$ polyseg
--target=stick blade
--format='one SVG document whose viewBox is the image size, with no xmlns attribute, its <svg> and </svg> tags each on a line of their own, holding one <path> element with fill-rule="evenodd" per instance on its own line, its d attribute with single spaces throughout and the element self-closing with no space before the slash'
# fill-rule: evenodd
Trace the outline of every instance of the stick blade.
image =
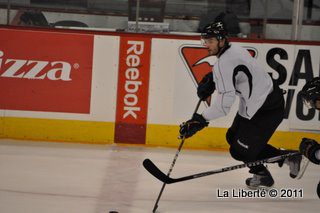
<svg viewBox="0 0 320 213">
<path fill-rule="evenodd" d="M 309 161 L 309 159 L 307 158 L 303 155 L 302 154 L 302 158 L 300 166 L 300 170 L 296 178 L 297 179 L 301 179 L 305 172 L 307 167 L 308 167 Z"/>
<path fill-rule="evenodd" d="M 157 167 L 156 166 L 150 159 L 146 159 L 143 161 L 143 165 L 146 170 L 156 178 L 161 181 L 167 184 L 170 184 L 174 182 L 173 179 L 170 178 L 166 175 Z"/>
</svg>

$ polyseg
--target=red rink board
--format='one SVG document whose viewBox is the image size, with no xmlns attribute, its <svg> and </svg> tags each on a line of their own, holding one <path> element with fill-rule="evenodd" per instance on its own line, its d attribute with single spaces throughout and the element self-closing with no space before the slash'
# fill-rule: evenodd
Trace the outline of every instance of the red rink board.
<svg viewBox="0 0 320 213">
<path fill-rule="evenodd" d="M 118 85 L 117 106 L 116 119 L 115 138 L 115 142 L 145 144 L 146 130 L 148 99 L 149 77 L 150 66 L 151 40 L 150 38 L 136 37 L 121 37 L 120 44 L 119 70 L 118 75 Z"/>
</svg>

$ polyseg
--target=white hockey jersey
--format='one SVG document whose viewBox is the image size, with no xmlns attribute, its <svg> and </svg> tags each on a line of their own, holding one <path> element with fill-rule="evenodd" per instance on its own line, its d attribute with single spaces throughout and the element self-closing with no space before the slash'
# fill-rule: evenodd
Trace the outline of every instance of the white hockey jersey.
<svg viewBox="0 0 320 213">
<path fill-rule="evenodd" d="M 267 97 L 273 90 L 273 83 L 270 76 L 249 53 L 247 50 L 236 44 L 232 43 L 230 47 L 219 57 L 213 68 L 213 77 L 216 87 L 215 95 L 212 98 L 210 107 L 204 110 L 202 114 L 205 119 L 209 121 L 226 115 L 228 114 L 237 96 L 239 97 L 239 106 L 238 113 L 244 118 L 251 119 L 257 111 L 263 104 Z"/>
</svg>

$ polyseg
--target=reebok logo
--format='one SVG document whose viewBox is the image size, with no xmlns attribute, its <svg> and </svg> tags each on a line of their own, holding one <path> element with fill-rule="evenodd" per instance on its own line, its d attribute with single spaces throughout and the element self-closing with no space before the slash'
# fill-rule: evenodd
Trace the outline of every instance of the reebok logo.
<svg viewBox="0 0 320 213">
<path fill-rule="evenodd" d="M 141 111 L 140 107 L 137 106 L 138 102 L 138 98 L 137 93 L 139 89 L 139 86 L 143 84 L 142 83 L 141 80 L 138 80 L 140 73 L 139 69 L 138 69 L 140 65 L 140 59 L 139 55 L 143 54 L 144 50 L 144 42 L 142 41 L 128 41 L 128 45 L 130 45 L 127 50 L 127 54 L 126 61 L 127 68 L 125 72 L 126 81 L 125 82 L 125 89 L 126 93 L 124 97 L 124 110 L 123 119 L 129 116 L 132 116 L 132 118 L 137 119 L 137 116 L 136 111 Z"/>
<path fill-rule="evenodd" d="M 249 146 L 243 143 L 238 139 L 237 142 L 238 144 L 246 149 L 249 149 Z"/>
</svg>

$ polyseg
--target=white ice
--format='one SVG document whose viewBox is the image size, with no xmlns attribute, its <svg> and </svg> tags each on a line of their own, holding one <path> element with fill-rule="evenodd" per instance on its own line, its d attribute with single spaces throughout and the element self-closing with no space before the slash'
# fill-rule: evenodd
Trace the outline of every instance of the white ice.
<svg viewBox="0 0 320 213">
<path fill-rule="evenodd" d="M 109 145 L 93 145 L 6 140 L 2 139 L 0 143 L 0 213 L 109 213 L 109 211 L 116 211 L 120 213 L 139 213 L 152 212 L 153 206 L 160 190 L 162 183 L 149 174 L 143 167 L 142 163 L 145 158 L 150 158 L 162 171 L 167 172 L 172 162 L 176 149 Z M 249 175 L 247 168 L 209 176 L 174 184 L 167 185 L 159 203 L 158 212 L 162 213 L 233 212 L 241 213 L 260 212 L 291 213 L 313 213 L 320 212 L 320 201 L 316 194 L 316 186 L 319 181 L 320 167 L 311 163 L 301 180 L 290 179 L 288 167 L 279 168 L 274 164 L 269 166 L 276 183 L 275 188 L 279 190 L 283 189 L 303 190 L 303 198 L 232 198 L 218 198 L 217 190 L 226 191 L 245 189 L 244 181 Z M 199 151 L 182 149 L 171 176 L 176 177 L 212 170 L 241 163 L 234 160 L 225 152 Z"/>
</svg>

